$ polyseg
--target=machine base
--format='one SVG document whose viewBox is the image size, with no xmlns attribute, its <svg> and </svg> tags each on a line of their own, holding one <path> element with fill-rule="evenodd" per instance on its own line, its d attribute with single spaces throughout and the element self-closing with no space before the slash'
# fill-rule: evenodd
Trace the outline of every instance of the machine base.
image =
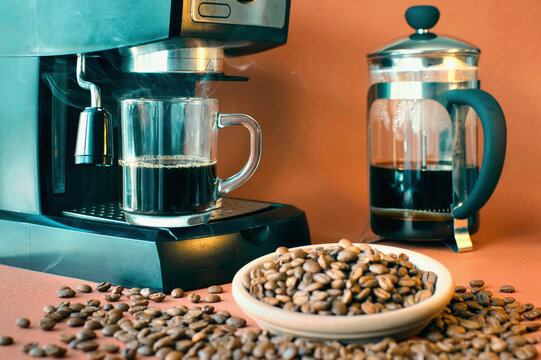
<svg viewBox="0 0 541 360">
<path fill-rule="evenodd" d="M 247 215 L 212 221 L 208 224 L 185 228 L 153 228 L 137 226 L 119 222 L 104 222 L 61 215 L 47 216 L 0 211 L 0 263 L 33 270 L 98 282 L 107 281 L 129 287 L 150 288 L 156 291 L 168 292 L 177 287 L 187 290 L 205 287 L 210 285 L 230 282 L 238 269 L 251 260 L 273 251 L 280 246 L 292 247 L 310 244 L 309 229 L 304 211 L 290 205 L 270 203 L 261 203 L 269 206 Z"/>
</svg>

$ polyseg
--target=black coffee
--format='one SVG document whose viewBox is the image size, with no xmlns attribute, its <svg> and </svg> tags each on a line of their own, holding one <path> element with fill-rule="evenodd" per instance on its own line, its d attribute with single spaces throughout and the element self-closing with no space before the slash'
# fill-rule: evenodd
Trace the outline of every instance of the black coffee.
<svg viewBox="0 0 541 360">
<path fill-rule="evenodd" d="M 123 168 L 123 208 L 128 211 L 144 214 L 161 215 L 180 215 L 205 211 L 213 207 L 215 202 L 216 162 L 201 157 L 184 155 L 176 156 L 143 157 L 130 161 L 118 161 Z"/>
<path fill-rule="evenodd" d="M 430 164 L 424 169 L 412 169 L 405 165 L 398 166 L 388 163 L 378 163 L 370 167 L 370 178 L 371 226 L 374 233 L 384 237 L 400 239 L 445 239 L 453 236 L 453 223 L 451 214 L 452 200 L 452 169 L 450 164 Z M 472 189 L 477 177 L 478 167 L 468 167 L 466 171 L 468 193 Z M 479 224 L 478 215 L 476 214 L 469 219 L 469 228 L 471 235 L 477 231 Z"/>
</svg>

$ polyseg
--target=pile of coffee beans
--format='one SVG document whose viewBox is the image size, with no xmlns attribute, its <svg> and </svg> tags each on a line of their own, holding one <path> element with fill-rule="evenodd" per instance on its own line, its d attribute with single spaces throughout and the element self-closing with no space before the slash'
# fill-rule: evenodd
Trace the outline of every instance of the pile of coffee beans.
<svg viewBox="0 0 541 360">
<path fill-rule="evenodd" d="M 275 259 L 265 262 L 262 266 L 252 270 L 243 280 L 243 284 L 253 296 L 268 304 L 288 310 L 319 315 L 351 315 L 370 314 L 398 309 L 412 305 L 429 298 L 433 294 L 437 278 L 435 273 L 418 269 L 405 254 L 385 254 L 367 244 L 355 245 L 343 238 L 336 246 L 289 250 L 284 247 L 277 248 Z"/>
<path fill-rule="evenodd" d="M 58 340 L 74 349 L 87 352 L 89 359 L 134 359 L 137 354 L 147 356 L 158 354 L 163 360 L 167 352 L 172 352 L 180 346 L 184 350 L 193 344 L 204 339 L 213 332 L 218 336 L 217 327 L 232 333 L 238 328 L 247 326 L 244 319 L 233 316 L 227 311 L 215 311 L 214 306 L 208 305 L 191 309 L 183 305 L 170 308 L 164 311 L 148 305 L 152 302 L 159 303 L 167 297 L 164 293 L 155 292 L 148 288 L 142 289 L 135 288 L 125 289 L 121 286 L 112 287 L 109 281 L 97 285 L 96 290 L 104 294 L 104 304 L 98 299 L 91 299 L 83 303 L 63 301 L 57 306 L 49 305 L 44 307 L 45 316 L 39 321 L 39 327 L 44 331 L 52 330 L 57 323 L 64 321 L 72 328 L 85 327 L 74 334 L 64 333 L 59 335 Z M 68 348 L 52 344 L 41 346 L 35 341 L 22 346 L 21 351 L 33 357 L 43 357 L 48 356 L 58 358 L 65 357 Z M 207 303 L 216 303 L 222 300 L 219 295 L 224 290 L 219 286 L 210 286 L 208 290 L 209 295 L 203 301 Z M 118 356 L 120 349 L 119 345 L 106 344 L 100 347 L 98 340 L 100 329 L 102 336 L 115 338 L 127 344 Z M 61 299 L 75 297 L 75 291 L 64 285 L 56 293 Z M 15 344 L 12 336 L 1 336 L 0 345 L 5 346 Z M 15 323 L 22 328 L 29 328 L 30 320 L 26 318 L 18 318 Z M 172 291 L 171 297 L 175 298 L 184 297 L 184 291 L 178 287 Z M 93 290 L 89 285 L 81 284 L 76 289 L 83 293 L 89 293 Z M 123 297 L 130 302 L 119 302 Z M 176 351 L 171 357 L 181 354 Z M 191 353 L 198 353 L 194 348 Z M 162 347 L 166 349 L 159 352 Z"/>
</svg>

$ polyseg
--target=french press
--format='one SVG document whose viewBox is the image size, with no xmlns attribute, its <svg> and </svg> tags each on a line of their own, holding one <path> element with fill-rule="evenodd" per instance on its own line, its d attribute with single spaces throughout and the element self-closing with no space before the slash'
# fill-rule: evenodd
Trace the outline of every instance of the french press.
<svg viewBox="0 0 541 360">
<path fill-rule="evenodd" d="M 370 221 L 373 232 L 381 237 L 402 240 L 445 240 L 456 252 L 472 250 L 470 235 L 476 232 L 479 226 L 478 212 L 492 194 L 497 184 L 503 167 L 506 144 L 506 127 L 503 113 L 497 101 L 489 94 L 479 89 L 478 70 L 479 49 L 462 41 L 437 35 L 429 31 L 439 20 L 439 10 L 432 6 L 413 6 L 406 11 L 406 21 L 416 32 L 406 38 L 392 43 L 368 55 L 370 89 L 368 93 L 368 139 L 370 166 Z M 483 153 L 481 167 L 478 166 L 477 125 L 479 118 L 483 131 Z"/>
</svg>

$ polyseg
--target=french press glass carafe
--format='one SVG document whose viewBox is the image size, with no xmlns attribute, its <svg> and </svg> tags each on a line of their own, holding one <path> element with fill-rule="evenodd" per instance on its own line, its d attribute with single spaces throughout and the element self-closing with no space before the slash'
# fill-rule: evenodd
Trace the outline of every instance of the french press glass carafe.
<svg viewBox="0 0 541 360">
<path fill-rule="evenodd" d="M 477 64 L 480 50 L 464 42 L 434 34 L 429 31 L 439 20 L 439 10 L 432 6 L 416 6 L 408 9 L 405 20 L 417 31 L 407 38 L 392 43 L 368 55 L 370 86 L 368 96 L 368 140 L 370 164 L 370 219 L 373 232 L 382 237 L 403 240 L 445 239 L 457 251 L 469 250 L 472 246 L 470 237 L 479 227 L 478 211 L 486 202 L 497 185 L 503 166 L 506 143 L 506 127 L 503 113 L 497 101 L 489 94 L 479 89 Z M 484 136 L 482 164 L 478 167 L 477 118 L 481 122 Z"/>
</svg>

